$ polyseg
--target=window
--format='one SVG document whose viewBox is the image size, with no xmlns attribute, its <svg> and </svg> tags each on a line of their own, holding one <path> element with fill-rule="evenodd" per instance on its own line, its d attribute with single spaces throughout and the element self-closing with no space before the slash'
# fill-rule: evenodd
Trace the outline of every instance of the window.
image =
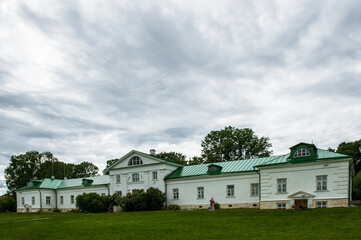
<svg viewBox="0 0 361 240">
<path fill-rule="evenodd" d="M 286 193 L 287 191 L 287 179 L 285 178 L 283 179 L 277 179 L 277 189 L 278 193 Z"/>
<path fill-rule="evenodd" d="M 277 209 L 286 209 L 286 203 L 277 203 Z"/>
<path fill-rule="evenodd" d="M 155 170 L 153 173 L 152 171 L 152 176 L 153 180 L 157 180 L 158 178 L 157 177 L 157 173 Z"/>
<path fill-rule="evenodd" d="M 50 196 L 46 196 L 46 204 L 49 205 L 51 204 L 51 200 Z"/>
<path fill-rule="evenodd" d="M 120 175 L 116 175 L 116 183 L 120 183 L 121 181 Z"/>
<path fill-rule="evenodd" d="M 25 200 L 23 196 L 21 199 L 22 206 L 23 205 L 25 204 Z"/>
<path fill-rule="evenodd" d="M 32 196 L 32 205 L 35 205 L 35 198 L 36 197 Z"/>
<path fill-rule="evenodd" d="M 252 184 L 251 185 L 251 196 L 258 196 L 259 194 L 259 185 L 258 183 L 254 183 Z"/>
<path fill-rule="evenodd" d="M 74 195 L 72 195 L 71 194 L 70 199 L 71 204 L 74 204 Z"/>
<path fill-rule="evenodd" d="M 60 204 L 63 204 L 64 202 L 64 197 L 62 196 L 60 196 Z"/>
<path fill-rule="evenodd" d="M 129 161 L 128 165 L 130 166 L 135 165 L 139 165 L 143 164 L 143 163 L 140 157 L 136 156 L 135 156 L 133 157 L 129 160 Z"/>
<path fill-rule="evenodd" d="M 327 190 L 327 175 L 323 175 L 321 176 L 316 176 L 317 187 L 317 191 L 320 191 Z"/>
<path fill-rule="evenodd" d="M 139 174 L 138 173 L 134 173 L 133 175 L 132 173 L 132 181 L 135 182 L 139 182 Z"/>
<path fill-rule="evenodd" d="M 298 149 L 294 155 L 294 157 L 301 157 L 310 156 L 310 152 L 306 149 L 299 149 L 299 151 Z"/>
<path fill-rule="evenodd" d="M 323 202 L 317 202 L 317 208 L 327 208 L 327 202 L 325 201 L 321 201 Z"/>
<path fill-rule="evenodd" d="M 233 197 L 234 195 L 234 185 L 227 185 L 227 197 Z"/>
<path fill-rule="evenodd" d="M 197 194 L 198 198 L 204 198 L 204 187 L 198 187 L 197 190 Z"/>
<path fill-rule="evenodd" d="M 122 196 L 122 191 L 116 191 L 115 193 L 120 196 Z"/>
<path fill-rule="evenodd" d="M 178 188 L 174 188 L 176 189 L 173 189 L 173 199 L 179 199 L 179 193 Z"/>
<path fill-rule="evenodd" d="M 101 196 L 105 197 L 103 196 L 107 195 L 105 193 L 101 193 Z"/>
</svg>

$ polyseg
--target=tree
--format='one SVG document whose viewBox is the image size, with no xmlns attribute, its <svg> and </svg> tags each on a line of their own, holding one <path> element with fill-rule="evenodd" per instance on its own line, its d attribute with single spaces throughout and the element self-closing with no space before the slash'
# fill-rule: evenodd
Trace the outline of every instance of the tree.
<svg viewBox="0 0 361 240">
<path fill-rule="evenodd" d="M 82 195 L 78 195 L 76 198 L 76 205 L 80 210 L 90 212 L 96 213 L 101 212 L 106 212 L 108 209 L 107 202 L 106 198 L 96 193 L 83 193 Z"/>
<path fill-rule="evenodd" d="M 355 178 L 353 180 L 353 194 L 352 199 L 357 200 L 361 200 L 361 171 L 359 171 Z"/>
<path fill-rule="evenodd" d="M 179 163 L 183 165 L 187 165 L 186 156 L 181 153 L 173 152 L 163 152 L 156 154 L 156 156 L 164 159 Z"/>
<path fill-rule="evenodd" d="M 188 160 L 188 165 L 196 165 L 204 163 L 205 161 L 202 157 L 194 156 Z"/>
<path fill-rule="evenodd" d="M 355 169 L 357 174 L 360 171 L 361 167 L 361 139 L 353 142 L 343 142 L 338 145 L 336 152 L 339 153 L 348 155 L 353 156 L 355 163 Z"/>
<path fill-rule="evenodd" d="M 109 175 L 109 172 L 108 167 L 109 167 L 115 163 L 115 162 L 119 160 L 120 159 L 110 159 L 112 160 L 108 160 L 107 163 L 106 167 L 103 171 L 104 176 L 105 175 Z"/>
<path fill-rule="evenodd" d="M 272 151 L 268 149 L 273 146 L 269 141 L 269 137 L 263 137 L 259 138 L 253 131 L 252 129 L 248 128 L 239 129 L 234 127 L 228 126 L 221 130 L 215 131 L 211 131 L 205 138 L 202 142 L 202 156 L 208 163 L 212 162 L 229 161 L 261 157 L 267 157 L 271 155 Z"/>
<path fill-rule="evenodd" d="M 12 212 L 16 212 L 16 210 L 17 206 L 15 198 L 11 196 L 7 196 L 4 198 L 0 199 L 0 212 L 5 212 L 7 211 Z"/>
<path fill-rule="evenodd" d="M 39 175 L 39 171 L 41 163 L 42 155 L 37 151 L 29 151 L 24 154 L 16 155 L 11 156 L 9 166 L 5 170 L 5 174 L 6 184 L 10 195 L 15 196 L 15 191 L 17 188 L 25 186 L 29 180 L 35 178 Z"/>
<path fill-rule="evenodd" d="M 97 175 L 99 170 L 98 167 L 93 164 L 85 161 L 77 165 L 74 165 L 73 169 L 72 170 L 73 176 L 76 178 L 80 178 L 89 177 Z"/>
</svg>

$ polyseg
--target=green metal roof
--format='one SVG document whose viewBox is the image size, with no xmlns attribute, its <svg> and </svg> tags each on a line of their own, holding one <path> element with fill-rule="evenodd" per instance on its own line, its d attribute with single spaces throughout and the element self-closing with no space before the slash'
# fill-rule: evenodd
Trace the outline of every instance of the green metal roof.
<svg viewBox="0 0 361 240">
<path fill-rule="evenodd" d="M 208 166 L 214 164 L 222 167 L 220 174 L 226 174 L 244 172 L 253 172 L 257 168 L 263 166 L 267 166 L 285 164 L 293 164 L 305 162 L 316 161 L 321 161 L 335 159 L 346 158 L 350 158 L 350 156 L 327 151 L 326 150 L 318 149 L 317 153 L 317 157 L 311 160 L 303 161 L 288 160 L 289 154 L 259 158 L 222 162 L 194 165 L 184 166 L 177 169 L 170 174 L 164 179 L 175 179 L 180 178 L 200 176 L 213 175 L 208 173 Z"/>
<path fill-rule="evenodd" d="M 83 178 L 69 179 L 62 179 L 64 180 L 56 179 L 51 179 L 47 178 L 42 180 L 30 180 L 30 182 L 25 186 L 21 188 L 17 189 L 17 191 L 23 190 L 34 189 L 56 189 L 71 188 L 80 187 L 78 188 L 97 186 L 95 185 L 100 185 L 109 184 L 110 182 L 110 178 L 107 174 L 103 176 L 99 176 Z M 94 182 L 89 182 L 85 185 L 83 185 L 83 179 L 88 179 L 93 181 Z"/>
</svg>

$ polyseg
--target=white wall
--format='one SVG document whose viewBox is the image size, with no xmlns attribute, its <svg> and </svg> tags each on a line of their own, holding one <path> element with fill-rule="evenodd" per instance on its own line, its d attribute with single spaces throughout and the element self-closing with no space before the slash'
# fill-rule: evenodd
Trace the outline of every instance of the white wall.
<svg viewBox="0 0 361 240">
<path fill-rule="evenodd" d="M 339 161 L 335 160 L 330 161 L 314 162 L 301 164 L 279 165 L 272 168 L 268 167 L 261 167 L 261 201 L 290 200 L 288 196 L 299 191 L 303 191 L 315 195 L 314 199 L 325 199 L 344 198 L 348 198 L 348 169 L 349 165 L 348 160 L 343 160 Z M 327 175 L 327 191 L 317 191 L 316 184 L 316 176 L 320 175 Z M 277 193 L 277 178 L 287 178 L 287 193 Z"/>
<path fill-rule="evenodd" d="M 52 190 L 48 190 L 40 189 L 41 193 L 41 196 L 42 204 L 40 204 L 40 194 L 38 190 L 37 189 L 33 189 L 31 190 L 25 190 L 17 192 L 17 205 L 18 211 L 23 212 L 27 211 L 26 210 L 24 206 L 23 204 L 22 206 L 22 197 L 24 197 L 25 203 L 25 205 L 29 205 L 31 207 L 29 207 L 31 212 L 35 212 L 39 210 L 41 206 L 46 212 L 49 209 L 55 208 L 55 203 L 56 205 L 55 198 L 55 192 Z M 46 197 L 50 195 L 50 204 L 46 204 Z M 35 197 L 35 204 L 32 204 L 32 197 Z"/>
<path fill-rule="evenodd" d="M 254 172 L 255 173 L 246 173 L 212 176 L 204 176 L 196 178 L 183 178 L 171 180 L 167 180 L 167 205 L 171 204 L 184 205 L 201 205 L 208 204 L 212 196 L 215 201 L 221 204 L 250 203 L 259 203 L 259 196 L 251 196 L 251 184 L 260 182 L 258 174 Z M 234 185 L 234 197 L 227 197 L 227 185 Z M 204 187 L 204 199 L 198 199 L 197 192 L 197 187 Z M 178 187 L 179 195 L 179 200 L 173 199 L 173 189 Z"/>
</svg>

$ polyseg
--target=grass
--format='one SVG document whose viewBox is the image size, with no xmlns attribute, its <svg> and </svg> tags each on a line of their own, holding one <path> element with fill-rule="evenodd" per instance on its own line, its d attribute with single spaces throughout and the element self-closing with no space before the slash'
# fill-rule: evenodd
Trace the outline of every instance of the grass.
<svg viewBox="0 0 361 240">
<path fill-rule="evenodd" d="M 258 239 L 361 239 L 361 207 L 357 208 L 314 209 L 305 211 L 271 210 L 246 209 L 226 210 L 211 212 L 205 210 L 183 211 L 133 212 L 134 213 L 102 214 L 60 213 L 26 214 L 0 214 L 0 239 L 138 239 Z"/>
</svg>

